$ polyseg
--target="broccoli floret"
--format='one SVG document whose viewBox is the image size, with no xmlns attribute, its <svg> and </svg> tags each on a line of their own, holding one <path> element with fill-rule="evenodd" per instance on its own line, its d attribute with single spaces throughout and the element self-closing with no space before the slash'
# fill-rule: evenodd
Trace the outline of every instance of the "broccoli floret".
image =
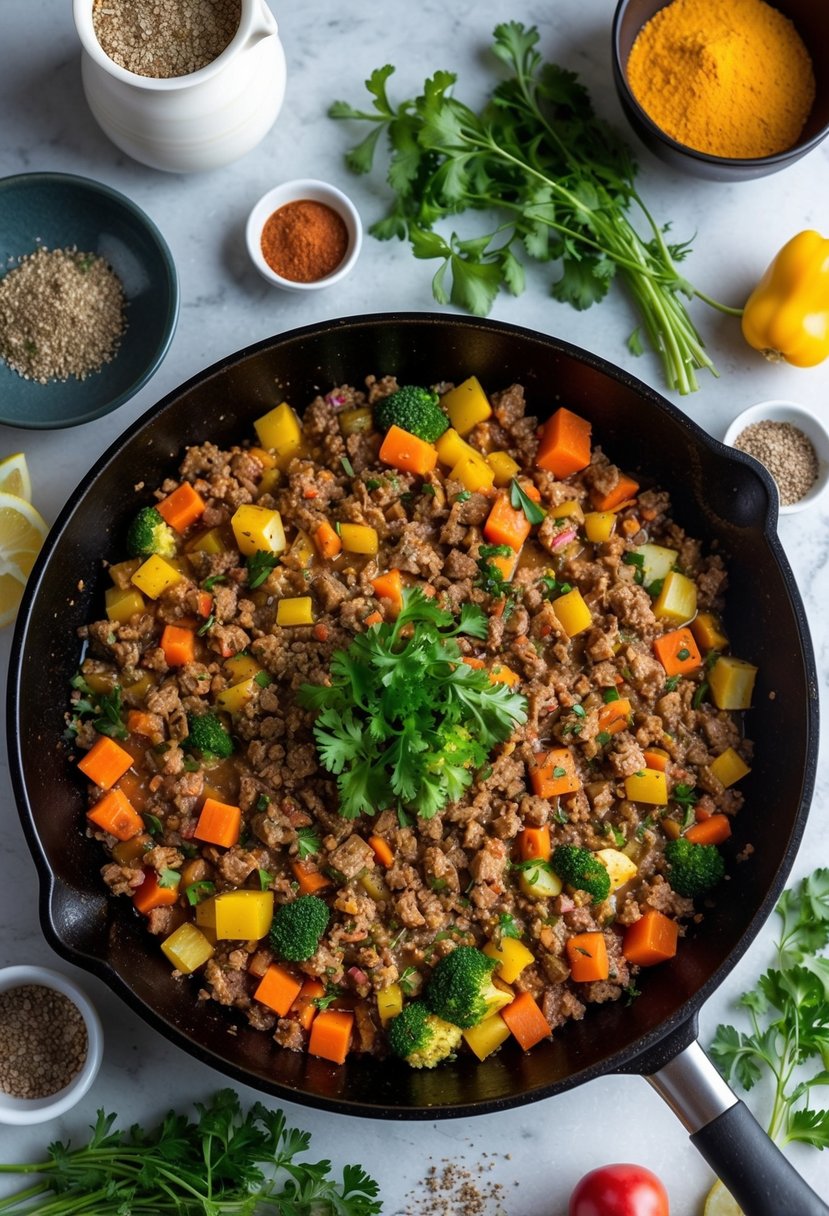
<svg viewBox="0 0 829 1216">
<path fill-rule="evenodd" d="M 474 947 L 459 946 L 437 964 L 426 986 L 424 994 L 426 1003 L 430 1011 L 454 1026 L 468 1028 L 476 1025 L 489 1015 L 510 1002 L 511 996 L 494 985 L 491 976 L 498 963 Z"/>
<path fill-rule="evenodd" d="M 679 895 L 689 898 L 695 898 L 707 892 L 720 882 L 725 872 L 725 863 L 716 846 L 696 844 L 683 837 L 668 841 L 665 847 L 665 857 L 669 864 L 668 882 Z"/>
<path fill-rule="evenodd" d="M 553 852 L 550 863 L 554 871 L 563 882 L 572 887 L 586 892 L 592 896 L 594 902 L 602 902 L 609 896 L 611 883 L 608 869 L 587 850 L 574 845 L 558 845 Z"/>
<path fill-rule="evenodd" d="M 275 912 L 270 931 L 270 943 L 277 955 L 284 960 L 297 962 L 306 960 L 314 954 L 327 927 L 330 913 L 327 904 L 319 897 L 312 895 L 299 897 L 290 903 L 278 906 Z"/>
<path fill-rule="evenodd" d="M 457 1048 L 463 1036 L 459 1026 L 452 1025 L 430 1012 L 422 1002 L 415 1001 L 406 1005 L 400 1014 L 391 1021 L 388 1028 L 388 1042 L 393 1053 L 415 1068 L 433 1068 L 450 1056 Z"/>
<path fill-rule="evenodd" d="M 155 507 L 148 506 L 141 509 L 133 520 L 128 530 L 126 542 L 129 557 L 145 557 L 155 554 L 165 558 L 173 557 L 178 549 L 176 535 Z"/>
<path fill-rule="evenodd" d="M 214 714 L 208 713 L 201 715 L 187 714 L 189 734 L 183 745 L 189 750 L 195 750 L 204 754 L 226 758 L 234 752 L 234 744 L 231 736 Z"/>
<path fill-rule="evenodd" d="M 406 385 L 379 401 L 374 406 L 375 423 L 383 430 L 388 430 L 393 424 L 428 442 L 435 442 L 449 427 L 448 418 L 440 408 L 438 394 L 418 386 Z"/>
</svg>

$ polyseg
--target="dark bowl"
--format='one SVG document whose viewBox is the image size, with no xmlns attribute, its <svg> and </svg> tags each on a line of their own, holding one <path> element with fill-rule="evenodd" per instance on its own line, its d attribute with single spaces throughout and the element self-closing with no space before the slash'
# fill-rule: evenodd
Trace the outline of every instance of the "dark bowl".
<svg viewBox="0 0 829 1216">
<path fill-rule="evenodd" d="M 622 107 L 633 129 L 650 151 L 671 167 L 704 179 L 735 182 L 749 180 L 774 173 L 794 163 L 816 147 L 829 133 L 829 6 L 810 0 L 770 0 L 773 6 L 793 21 L 812 58 L 816 81 L 815 101 L 797 143 L 792 148 L 768 157 L 739 159 L 715 156 L 689 148 L 666 134 L 641 107 L 628 84 L 626 67 L 632 46 L 640 30 L 670 0 L 620 0 L 615 11 L 612 30 L 612 44 L 614 80 Z"/>
<path fill-rule="evenodd" d="M 87 422 L 107 414 L 131 398 L 154 374 L 167 352 L 176 328 L 179 306 L 179 288 L 173 256 L 157 227 L 134 202 L 102 183 L 63 173 L 31 173 L 0 179 L 0 273 L 9 272 L 21 255 L 33 253 L 40 244 L 50 249 L 72 247 L 104 257 L 122 282 L 126 304 L 126 328 L 114 359 L 83 381 L 74 378 L 42 384 L 24 379 L 0 360 L 0 424 L 35 429 L 56 429 Z"/>
<path fill-rule="evenodd" d="M 21 819 L 40 874 L 42 928 L 62 956 L 100 975 L 137 1013 L 183 1049 L 236 1079 L 278 1097 L 354 1114 L 428 1118 L 489 1111 L 539 1099 L 610 1070 L 653 1071 L 693 1035 L 696 1010 L 747 947 L 774 905 L 795 855 L 812 793 L 817 749 L 817 687 L 812 652 L 800 598 L 776 535 L 776 495 L 770 477 L 751 458 L 723 446 L 650 388 L 601 359 L 556 339 L 502 324 L 426 314 L 389 314 L 327 322 L 266 340 L 223 360 L 175 391 L 131 427 L 96 464 L 72 496 L 47 539 L 27 586 L 16 629 L 9 678 L 8 736 L 11 773 Z M 479 1066 L 468 1057 L 434 1071 L 414 1071 L 399 1062 L 352 1056 L 343 1067 L 274 1047 L 270 1038 L 211 1002 L 197 1002 L 194 983 L 173 981 L 168 964 L 127 901 L 107 897 L 100 876 L 101 846 L 84 834 L 85 791 L 61 741 L 70 680 L 80 660 L 79 625 L 101 616 L 106 558 L 114 556 L 135 508 L 135 482 L 153 486 L 176 472 L 183 446 L 210 440 L 226 445 L 251 432 L 251 421 L 285 398 L 300 409 L 319 392 L 343 383 L 360 384 L 368 373 L 397 375 L 403 382 L 430 383 L 476 375 L 490 391 L 517 381 L 526 386 L 530 411 L 544 417 L 561 402 L 592 419 L 595 439 L 623 466 L 671 490 L 676 520 L 726 556 L 732 577 L 726 624 L 737 654 L 760 665 L 759 685 L 747 728 L 756 745 L 754 769 L 744 784 L 748 802 L 726 850 L 731 874 L 700 927 L 692 925 L 674 961 L 643 976 L 638 1000 L 593 1007 L 582 1023 L 572 1023 L 526 1056 L 509 1044 Z M 736 864 L 736 853 L 753 844 L 751 863 Z"/>
</svg>

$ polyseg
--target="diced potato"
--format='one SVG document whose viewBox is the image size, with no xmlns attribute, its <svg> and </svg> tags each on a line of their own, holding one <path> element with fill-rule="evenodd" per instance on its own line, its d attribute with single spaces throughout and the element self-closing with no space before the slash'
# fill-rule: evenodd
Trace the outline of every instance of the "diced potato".
<svg viewBox="0 0 829 1216">
<path fill-rule="evenodd" d="M 372 430 L 374 426 L 373 411 L 369 406 L 360 406 L 342 410 L 338 415 L 338 420 L 341 432 L 344 437 Z"/>
<path fill-rule="evenodd" d="M 231 520 L 231 524 L 238 548 L 243 555 L 249 556 L 259 551 L 278 553 L 284 551 L 286 544 L 285 533 L 280 513 L 276 510 L 251 504 L 244 504 L 236 510 Z"/>
<path fill-rule="evenodd" d="M 592 615 L 578 588 L 573 588 L 571 591 L 553 600 L 552 606 L 556 616 L 568 637 L 571 638 L 591 627 L 593 622 Z"/>
<path fill-rule="evenodd" d="M 450 472 L 449 477 L 461 483 L 465 489 L 471 492 L 486 492 L 492 488 L 494 483 L 494 472 L 483 457 L 474 451 L 463 455 Z"/>
<path fill-rule="evenodd" d="M 106 614 L 109 620 L 121 623 L 127 622 L 134 614 L 143 612 L 145 604 L 143 597 L 137 589 L 112 587 L 105 591 Z"/>
<path fill-rule="evenodd" d="M 161 943 L 161 950 L 176 969 L 183 974 L 190 974 L 205 963 L 214 954 L 214 948 L 203 933 L 192 923 L 186 922 L 181 925 Z"/>
<path fill-rule="evenodd" d="M 283 452 L 292 448 L 298 449 L 301 444 L 301 425 L 298 417 L 288 403 L 284 401 L 255 421 L 254 425 L 259 441 L 263 448 Z"/>
<path fill-rule="evenodd" d="M 724 710 L 744 710 L 750 708 L 757 667 L 747 662 L 731 656 L 721 656 L 714 664 L 710 672 L 708 680 L 714 702 L 717 708 Z"/>
<path fill-rule="evenodd" d="M 599 544 L 608 541 L 613 533 L 617 517 L 615 512 L 611 511 L 591 512 L 584 515 L 584 525 L 587 538 L 591 543 Z"/>
<path fill-rule="evenodd" d="M 484 953 L 499 963 L 496 974 L 508 984 L 513 983 L 525 968 L 535 961 L 535 957 L 529 949 L 518 939 L 504 937 L 500 942 L 490 941 L 482 948 Z"/>
<path fill-rule="evenodd" d="M 231 714 L 238 714 L 257 692 L 257 685 L 255 677 L 250 677 L 233 685 L 219 693 L 216 698 L 215 705 L 218 710 Z"/>
<path fill-rule="evenodd" d="M 605 848 L 595 852 L 593 856 L 603 864 L 607 870 L 611 881 L 611 891 L 615 891 L 633 879 L 638 874 L 638 869 L 635 863 L 621 851 L 611 848 Z"/>
<path fill-rule="evenodd" d="M 480 455 L 472 446 L 465 442 L 453 428 L 448 428 L 436 442 L 435 446 L 441 463 L 451 468 L 455 466 L 464 455 L 471 454 Z"/>
<path fill-rule="evenodd" d="M 711 612 L 702 612 L 690 623 L 690 628 L 697 644 L 704 652 L 715 650 L 721 651 L 728 647 L 729 641 L 723 630 L 718 618 Z"/>
<path fill-rule="evenodd" d="M 650 769 L 646 769 L 625 778 L 625 794 L 627 799 L 654 805 L 668 805 L 668 796 L 666 774 L 662 771 Z"/>
<path fill-rule="evenodd" d="M 516 476 L 520 470 L 520 466 L 506 451 L 497 451 L 489 454 L 485 459 L 494 473 L 495 485 L 499 487 L 504 487 L 508 485 L 512 478 Z"/>
<path fill-rule="evenodd" d="M 178 570 L 159 556 L 154 554 L 145 560 L 132 577 L 133 584 L 144 594 L 152 599 L 157 599 L 167 588 L 172 586 L 180 580 L 182 576 Z"/>
<path fill-rule="evenodd" d="M 546 865 L 540 863 L 536 866 L 532 866 L 520 871 L 519 884 L 523 893 L 529 898 L 537 899 L 554 898 L 562 892 L 562 882 L 554 872 Z"/>
<path fill-rule="evenodd" d="M 555 519 L 560 519 L 567 518 L 572 519 L 578 523 L 584 523 L 585 516 L 580 503 L 575 500 L 567 500 L 549 509 L 548 514 Z"/>
<path fill-rule="evenodd" d="M 376 999 L 378 1015 L 383 1026 L 391 1019 L 395 1017 L 403 1010 L 403 993 L 399 984 L 394 983 L 387 988 L 377 992 Z"/>
<path fill-rule="evenodd" d="M 291 597 L 280 599 L 277 604 L 276 624 L 285 627 L 307 625 L 314 624 L 313 606 L 311 596 Z"/>
<path fill-rule="evenodd" d="M 463 1031 L 463 1037 L 467 1044 L 479 1060 L 483 1060 L 499 1048 L 510 1035 L 510 1031 L 500 1014 L 496 1013 L 484 1019 L 477 1025 Z"/>
<path fill-rule="evenodd" d="M 237 683 L 250 678 L 259 673 L 263 669 L 254 657 L 247 653 L 241 652 L 224 661 L 223 665 L 233 683 Z"/>
<path fill-rule="evenodd" d="M 641 568 L 643 579 L 643 584 L 646 588 L 652 583 L 666 578 L 674 566 L 678 555 L 677 551 L 660 545 L 645 543 L 633 549 L 632 552 L 639 555 L 644 559 Z"/>
<path fill-rule="evenodd" d="M 214 527 L 200 533 L 185 545 L 186 552 L 201 552 L 211 555 L 217 555 L 226 551 L 226 547 L 220 528 Z"/>
<path fill-rule="evenodd" d="M 300 530 L 292 544 L 289 551 L 290 556 L 294 559 L 301 568 L 307 568 L 315 558 L 316 550 L 307 534 Z"/>
<path fill-rule="evenodd" d="M 692 579 L 672 569 L 667 575 L 659 595 L 653 605 L 653 612 L 657 618 L 666 619 L 680 625 L 692 620 L 696 613 L 697 603 L 697 588 Z"/>
<path fill-rule="evenodd" d="M 235 940 L 254 941 L 265 937 L 270 929 L 273 917 L 273 891 L 236 890 L 223 893 L 215 897 L 215 930 L 218 940 Z"/>
<path fill-rule="evenodd" d="M 372 556 L 378 552 L 379 542 L 377 531 L 372 526 L 349 523 L 341 523 L 339 533 L 344 551 Z"/>
<path fill-rule="evenodd" d="M 716 758 L 710 765 L 711 772 L 724 787 L 729 787 L 748 774 L 751 770 L 734 748 L 729 747 Z"/>
<path fill-rule="evenodd" d="M 492 408 L 476 376 L 471 376 L 441 398 L 440 404 L 447 413 L 452 427 L 462 436 L 466 435 L 479 423 L 489 418 L 492 413 Z"/>
</svg>

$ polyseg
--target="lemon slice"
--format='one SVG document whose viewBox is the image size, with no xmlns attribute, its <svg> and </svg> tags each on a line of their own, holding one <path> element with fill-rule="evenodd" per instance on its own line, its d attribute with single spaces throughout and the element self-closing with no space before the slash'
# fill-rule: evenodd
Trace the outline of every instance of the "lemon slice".
<svg viewBox="0 0 829 1216">
<path fill-rule="evenodd" d="M 711 1188 L 705 1200 L 703 1216 L 744 1216 L 742 1210 L 721 1181 L 717 1180 Z"/>
<path fill-rule="evenodd" d="M 28 467 L 25 454 L 21 452 L 7 457 L 0 462 L 0 492 L 17 496 L 29 503 L 31 502 L 31 485 Z"/>
<path fill-rule="evenodd" d="M 37 510 L 22 498 L 0 491 L 0 627 L 7 625 L 13 621 L 21 600 L 26 581 L 48 530 L 48 526 Z"/>
</svg>

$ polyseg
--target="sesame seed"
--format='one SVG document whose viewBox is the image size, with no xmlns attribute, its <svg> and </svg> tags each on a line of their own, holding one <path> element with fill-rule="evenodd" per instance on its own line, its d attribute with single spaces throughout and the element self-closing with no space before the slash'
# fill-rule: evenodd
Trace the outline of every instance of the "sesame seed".
<svg viewBox="0 0 829 1216">
<path fill-rule="evenodd" d="M 93 24 L 101 49 L 119 66 L 136 74 L 154 78 L 168 78 L 188 75 L 208 65 L 226 48 L 237 30 L 241 14 L 241 0 L 93 0 Z"/>
</svg>

